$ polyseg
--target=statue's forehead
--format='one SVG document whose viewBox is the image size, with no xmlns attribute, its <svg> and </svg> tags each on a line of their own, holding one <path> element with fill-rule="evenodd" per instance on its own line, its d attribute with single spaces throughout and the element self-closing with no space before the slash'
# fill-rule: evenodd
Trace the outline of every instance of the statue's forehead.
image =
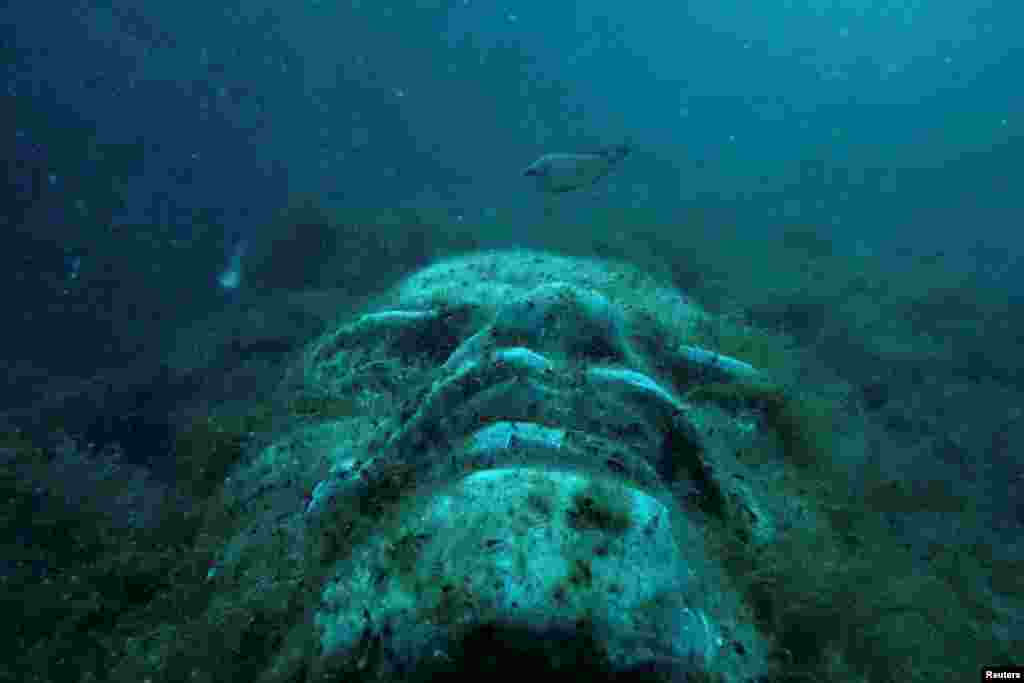
<svg viewBox="0 0 1024 683">
<path fill-rule="evenodd" d="M 525 250 L 478 253 L 441 262 L 413 274 L 400 285 L 390 305 L 398 308 L 421 309 L 441 304 L 452 306 L 467 305 L 479 307 L 495 313 L 507 304 L 544 285 L 564 283 L 578 290 L 592 291 L 607 299 L 628 317 L 644 316 L 656 320 L 680 334 L 685 334 L 690 326 L 700 320 L 705 314 L 684 293 L 651 277 L 633 266 L 594 259 L 574 258 Z"/>
</svg>

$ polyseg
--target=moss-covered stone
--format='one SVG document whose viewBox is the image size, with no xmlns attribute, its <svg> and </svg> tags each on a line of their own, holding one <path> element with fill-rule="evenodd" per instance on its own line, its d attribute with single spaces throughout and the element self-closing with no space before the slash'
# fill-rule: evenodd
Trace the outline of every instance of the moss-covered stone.
<svg viewBox="0 0 1024 683">
<path fill-rule="evenodd" d="M 742 408 L 759 410 L 780 441 L 784 451 L 790 461 L 799 466 L 809 466 L 821 462 L 823 458 L 828 458 L 834 449 L 837 404 L 825 398 L 808 394 L 799 395 L 785 389 L 781 386 L 770 382 L 736 383 L 717 383 L 701 385 L 690 391 L 686 398 L 699 402 L 713 402 L 720 406 L 734 410 Z"/>
<path fill-rule="evenodd" d="M 573 495 L 571 506 L 567 512 L 569 525 L 576 529 L 591 528 L 603 530 L 612 533 L 621 534 L 633 525 L 630 496 L 624 491 L 618 491 L 611 484 L 595 484 Z"/>
</svg>

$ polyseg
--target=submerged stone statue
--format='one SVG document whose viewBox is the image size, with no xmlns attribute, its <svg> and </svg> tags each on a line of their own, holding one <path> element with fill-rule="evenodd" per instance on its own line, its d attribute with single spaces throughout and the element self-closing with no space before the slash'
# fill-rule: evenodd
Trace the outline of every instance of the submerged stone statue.
<svg viewBox="0 0 1024 683">
<path fill-rule="evenodd" d="M 561 676 L 622 676 L 615 680 L 756 680 L 767 671 L 768 649 L 707 546 L 713 521 L 728 520 L 754 543 L 769 543 L 792 502 L 775 499 L 744 476 L 734 455 L 763 431 L 755 416 L 740 417 L 712 402 L 690 402 L 687 393 L 708 383 L 742 385 L 762 381 L 757 368 L 693 344 L 695 330 L 711 318 L 686 297 L 629 267 L 525 251 L 474 254 L 437 264 L 411 276 L 382 298 L 375 309 L 326 333 L 307 350 L 294 400 L 325 408 L 241 465 L 224 486 L 224 505 L 235 521 L 207 577 L 221 604 L 242 603 L 279 631 L 259 680 L 427 680 L 449 673 L 484 673 L 508 667 Z"/>
</svg>

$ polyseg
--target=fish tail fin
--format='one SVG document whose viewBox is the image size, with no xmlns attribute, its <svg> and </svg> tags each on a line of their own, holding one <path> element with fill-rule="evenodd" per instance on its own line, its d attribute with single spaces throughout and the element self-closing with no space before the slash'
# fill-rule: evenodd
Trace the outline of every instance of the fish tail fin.
<svg viewBox="0 0 1024 683">
<path fill-rule="evenodd" d="M 614 164 L 619 162 L 626 158 L 632 151 L 632 140 L 628 139 L 619 144 L 609 146 L 602 148 L 599 152 L 600 155 L 607 159 L 610 163 Z"/>
</svg>

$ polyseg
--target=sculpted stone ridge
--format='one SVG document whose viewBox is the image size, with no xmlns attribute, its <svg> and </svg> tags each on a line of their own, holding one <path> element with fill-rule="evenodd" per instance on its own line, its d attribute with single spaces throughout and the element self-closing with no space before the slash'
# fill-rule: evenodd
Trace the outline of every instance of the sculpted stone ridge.
<svg viewBox="0 0 1024 683">
<path fill-rule="evenodd" d="M 310 607 L 318 645 L 304 665 L 325 676 L 372 669 L 400 679 L 454 666 L 480 629 L 498 630 L 509 641 L 585 641 L 608 672 L 668 671 L 673 681 L 711 671 L 752 678 L 764 670 L 766 645 L 743 618 L 703 547 L 703 515 L 728 504 L 729 494 L 716 470 L 718 451 L 736 448 L 746 431 L 722 429 L 709 441 L 703 409 L 689 404 L 675 378 L 705 371 L 717 377 L 753 377 L 755 368 L 683 343 L 691 326 L 707 315 L 679 294 L 626 267 L 518 251 L 471 256 L 435 265 L 410 277 L 385 299 L 384 307 L 324 335 L 307 353 L 305 390 L 331 400 L 353 400 L 364 409 L 345 419 L 322 422 L 267 449 L 235 477 L 232 487 L 247 500 L 267 496 L 285 479 L 299 478 L 311 492 L 298 512 L 272 522 L 291 531 L 289 548 L 320 577 Z M 238 538 L 219 569 L 246 581 L 268 580 L 242 568 L 247 536 Z M 725 635 L 743 638 L 743 659 L 722 651 Z M 297 654 L 281 652 L 276 667 L 294 667 Z M 704 509 L 686 507 L 696 494 Z"/>
</svg>

